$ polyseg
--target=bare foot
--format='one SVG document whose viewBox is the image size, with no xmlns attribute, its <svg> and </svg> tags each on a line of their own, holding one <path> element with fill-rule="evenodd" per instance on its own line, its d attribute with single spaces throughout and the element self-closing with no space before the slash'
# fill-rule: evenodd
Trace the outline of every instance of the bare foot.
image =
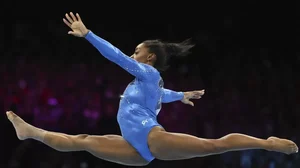
<svg viewBox="0 0 300 168">
<path fill-rule="evenodd" d="M 32 133 L 34 128 L 34 127 L 27 123 L 22 119 L 11 111 L 7 111 L 9 112 L 6 112 L 6 114 L 9 120 L 10 120 L 14 127 L 15 128 L 18 139 L 23 140 L 30 138 L 31 131 Z"/>
<path fill-rule="evenodd" d="M 275 137 L 269 137 L 267 140 L 271 142 L 271 149 L 269 150 L 279 152 L 287 154 L 298 153 L 298 148 L 296 144 L 292 141 L 286 139 L 282 139 Z"/>
</svg>

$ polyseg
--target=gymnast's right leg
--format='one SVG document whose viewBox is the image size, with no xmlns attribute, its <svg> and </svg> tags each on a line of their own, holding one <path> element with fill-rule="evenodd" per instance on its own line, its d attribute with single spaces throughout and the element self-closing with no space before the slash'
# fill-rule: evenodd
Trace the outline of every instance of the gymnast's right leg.
<svg viewBox="0 0 300 168">
<path fill-rule="evenodd" d="M 132 146 L 120 136 L 116 135 L 97 136 L 87 135 L 70 135 L 43 130 L 35 127 L 27 123 L 15 114 L 12 112 L 7 112 L 7 117 L 12 123 L 16 131 L 17 136 L 21 140 L 30 139 L 34 139 L 43 143 L 47 145 L 56 150 L 64 152 L 79 151 L 86 151 L 101 159 L 120 164 L 124 165 L 135 166 L 143 166 L 148 164 L 148 162 L 142 158 Z"/>
</svg>

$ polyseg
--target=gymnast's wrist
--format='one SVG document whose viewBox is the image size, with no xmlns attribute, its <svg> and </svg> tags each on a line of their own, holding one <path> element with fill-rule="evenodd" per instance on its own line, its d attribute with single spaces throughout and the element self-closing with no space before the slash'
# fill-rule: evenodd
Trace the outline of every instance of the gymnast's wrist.
<svg viewBox="0 0 300 168">
<path fill-rule="evenodd" d="M 178 92 L 178 93 L 180 96 L 180 100 L 183 100 L 184 99 L 186 95 L 185 96 L 186 92 Z"/>
<path fill-rule="evenodd" d="M 85 38 L 89 35 L 91 31 L 88 29 L 87 28 L 86 32 L 85 32 L 83 37 Z"/>
</svg>

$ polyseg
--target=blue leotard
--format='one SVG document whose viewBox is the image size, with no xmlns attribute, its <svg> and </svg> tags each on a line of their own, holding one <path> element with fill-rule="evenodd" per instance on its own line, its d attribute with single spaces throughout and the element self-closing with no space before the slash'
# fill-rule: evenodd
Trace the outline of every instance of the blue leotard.
<svg viewBox="0 0 300 168">
<path fill-rule="evenodd" d="M 163 88 L 163 81 L 158 71 L 153 67 L 149 65 L 137 62 L 137 61 L 127 56 L 118 49 L 108 42 L 89 31 L 85 38 L 107 59 L 117 64 L 135 77 L 135 78 L 127 87 L 121 97 L 117 118 L 122 134 L 123 138 L 133 146 L 145 160 L 151 162 L 154 158 L 149 149 L 147 141 L 148 135 L 151 129 L 156 126 L 161 126 L 157 121 L 157 116 L 161 108 L 161 103 L 167 103 L 183 99 L 183 92 L 177 92 Z"/>
</svg>

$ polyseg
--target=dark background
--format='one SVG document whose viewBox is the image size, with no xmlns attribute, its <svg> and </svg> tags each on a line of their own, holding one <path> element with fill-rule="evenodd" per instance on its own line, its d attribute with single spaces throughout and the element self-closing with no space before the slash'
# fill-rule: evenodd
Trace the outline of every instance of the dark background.
<svg viewBox="0 0 300 168">
<path fill-rule="evenodd" d="M 188 133 L 205 138 L 218 138 L 232 132 L 244 133 L 262 138 L 266 138 L 272 135 L 291 139 L 299 143 L 300 78 L 299 73 L 300 56 L 298 46 L 299 21 L 297 19 L 298 13 L 294 13 L 295 5 L 255 1 L 238 1 L 183 3 L 167 3 L 150 1 L 128 2 L 71 2 L 64 4 L 52 2 L 35 2 L 37 3 L 11 1 L 5 2 L 3 14 L 4 18 L 0 27 L 1 43 L 0 85 L 1 133 L 1 154 L 0 167 L 7 168 L 49 168 L 56 167 L 69 168 L 86 167 L 90 168 L 111 166 L 125 167 L 98 159 L 85 152 L 60 153 L 34 140 L 18 141 L 13 128 L 6 118 L 5 110 L 13 110 L 31 124 L 45 129 L 73 134 L 120 134 L 116 119 L 119 96 L 133 77 L 117 66 L 103 58 L 87 41 L 67 35 L 69 29 L 62 22 L 65 12 L 79 12 L 86 26 L 98 35 L 106 39 L 129 55 L 134 51 L 135 46 L 144 40 L 157 38 L 167 41 L 178 42 L 191 37 L 196 45 L 189 57 L 171 59 L 171 69 L 162 74 L 166 88 L 185 91 L 206 88 L 206 94 L 201 100 L 195 101 L 195 107 L 190 107 L 179 102 L 164 104 L 159 116 L 160 123 L 169 131 Z M 154 161 L 146 167 L 199 167 L 222 168 L 299 168 L 300 164 L 299 154 L 289 156 L 260 150 L 251 150 L 180 161 Z"/>
</svg>

